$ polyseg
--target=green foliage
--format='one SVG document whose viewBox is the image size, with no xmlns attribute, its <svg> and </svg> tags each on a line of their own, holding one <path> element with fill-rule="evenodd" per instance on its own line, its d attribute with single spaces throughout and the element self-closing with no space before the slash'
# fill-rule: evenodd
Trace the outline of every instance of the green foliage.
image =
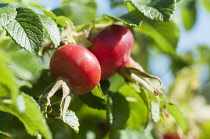
<svg viewBox="0 0 210 139">
<path fill-rule="evenodd" d="M 196 13 L 197 13 L 196 10 L 196 0 L 188 0 L 190 1 L 186 1 L 181 8 L 182 12 L 182 18 L 184 26 L 186 30 L 190 30 L 194 25 L 196 21 L 196 16 L 197 18 Z"/>
<path fill-rule="evenodd" d="M 120 21 L 130 26 L 134 26 L 136 27 L 140 26 L 141 22 L 146 18 L 153 20 L 160 21 L 168 21 L 175 9 L 175 5 L 176 1 L 174 0 L 169 0 L 151 1 L 147 0 L 143 1 L 139 0 L 125 0 L 126 4 L 126 5 L 128 8 L 129 12 L 125 14 L 118 17 L 107 15 L 105 15 Z"/>
<path fill-rule="evenodd" d="M 111 127 L 114 128 L 120 128 L 124 127 L 124 126 L 127 121 L 129 117 L 129 109 L 127 100 L 119 93 L 115 93 L 111 96 L 112 102 L 112 106 L 113 106 L 112 110 L 113 118 L 113 122 L 111 123 Z"/>
<path fill-rule="evenodd" d="M 21 121 L 22 121 L 26 128 L 28 132 L 32 135 L 37 135 L 37 133 L 41 133 L 44 137 L 50 139 L 51 135 L 47 126 L 44 118 L 39 110 L 39 109 L 36 102 L 35 102 L 33 98 L 23 93 L 19 94 L 18 89 L 18 87 L 15 82 L 15 77 L 13 73 L 11 71 L 6 65 L 6 61 L 3 60 L 5 59 L 1 59 L 0 67 L 1 71 L 0 74 L 1 78 L 0 83 L 0 93 L 1 95 L 0 110 L 14 115 Z M 2 53 L 1 51 L 2 55 L 4 55 L 3 51 Z M 33 112 L 33 118 L 31 115 Z M 18 66 L 21 66 L 21 62 L 20 65 Z"/>
<path fill-rule="evenodd" d="M 39 17 L 35 12 L 30 9 L 26 8 L 17 8 L 17 15 L 15 19 L 8 24 L 4 26 L 4 27 L 9 34 L 20 46 L 29 51 L 38 51 L 42 44 L 44 34 L 43 27 L 41 23 L 41 21 Z"/>
<path fill-rule="evenodd" d="M 40 64 L 40 63 L 35 55 L 31 53 L 25 52 L 11 52 L 10 57 L 12 61 L 10 62 L 9 67 L 13 72 L 17 80 L 22 80 L 17 84 L 21 87 L 22 86 L 27 86 L 32 87 L 31 82 L 33 82 L 40 76 L 40 72 L 42 68 Z"/>
<path fill-rule="evenodd" d="M 66 116 L 66 123 L 70 126 L 78 133 L 79 131 L 79 124 L 78 119 L 74 112 L 72 111 L 67 111 Z"/>
<path fill-rule="evenodd" d="M 171 21 L 169 22 L 160 22 L 148 21 L 144 23 L 138 28 L 136 30 L 152 38 L 159 48 L 159 50 L 163 51 L 164 53 L 175 54 L 175 49 L 177 46 L 178 41 L 179 37 L 179 30 L 175 23 Z"/>
<path fill-rule="evenodd" d="M 132 129 L 136 130 L 140 128 L 145 128 L 148 123 L 149 117 L 149 110 L 148 103 L 144 101 L 144 94 L 140 94 L 143 96 L 140 96 L 132 87 L 132 85 L 124 85 L 119 88 L 119 92 L 124 96 L 125 96 L 127 101 L 128 101 L 130 110 L 129 118 L 127 122 L 127 125 Z M 147 100 L 146 98 L 145 100 Z"/>
<path fill-rule="evenodd" d="M 42 15 L 40 15 L 42 24 L 43 26 L 47 31 L 50 36 L 50 38 L 54 44 L 56 46 L 58 46 L 59 45 L 61 40 L 60 39 L 60 33 L 55 22 L 49 17 Z"/>
<path fill-rule="evenodd" d="M 90 107 L 97 109 L 106 109 L 105 99 L 104 99 L 102 95 L 103 95 L 103 94 L 99 86 L 96 87 L 90 92 L 86 94 L 82 95 L 79 96 L 80 100 L 81 100 Z"/>
<path fill-rule="evenodd" d="M 187 136 L 202 139 L 210 138 L 209 131 L 209 116 L 204 115 L 194 116 L 202 110 L 207 113 L 209 110 L 209 101 L 203 102 L 201 106 L 200 103 L 196 103 L 197 107 L 193 105 L 198 98 L 209 99 L 209 75 L 206 75 L 206 81 L 201 80 L 200 71 L 205 65 L 209 71 L 210 49 L 206 46 L 200 46 L 190 52 L 181 55 L 177 53 L 178 43 L 181 36 L 177 19 L 184 25 L 185 30 L 191 30 L 199 18 L 197 18 L 199 5 L 197 0 L 185 0 L 181 1 L 171 0 L 110 0 L 110 6 L 111 14 L 105 14 L 101 17 L 96 16 L 98 11 L 106 9 L 98 9 L 98 5 L 96 1 L 90 0 L 61 0 L 62 6 L 55 9 L 49 9 L 40 5 L 37 0 L 0 0 L 0 13 L 0 137 L 7 138 L 15 138 L 19 139 L 26 138 L 47 138 L 45 139 L 58 138 L 86 138 L 135 139 L 139 138 L 148 139 L 162 138 L 164 134 L 171 133 L 177 133 L 181 136 Z M 117 74 L 111 78 L 105 81 L 101 81 L 99 85 L 86 94 L 77 96 L 73 95 L 71 104 L 66 113 L 65 120 L 60 117 L 60 108 L 59 104 L 53 104 L 52 109 L 49 105 L 46 109 L 42 109 L 46 103 L 46 99 L 45 95 L 39 100 L 41 94 L 48 91 L 50 87 L 54 82 L 51 77 L 49 67 L 49 61 L 53 52 L 59 47 L 74 40 L 78 43 L 88 47 L 92 44 L 91 40 L 96 33 L 111 24 L 119 24 L 128 27 L 133 32 L 135 39 L 135 48 L 132 53 L 133 58 L 138 59 L 146 72 L 151 72 L 151 68 L 148 61 L 153 60 L 150 52 L 160 55 L 166 55 L 171 67 L 167 70 L 172 74 L 171 77 L 173 82 L 168 89 L 160 89 L 156 82 L 145 76 L 137 76 L 144 82 L 140 84 L 136 81 L 125 79 L 121 74 Z M 63 93 L 62 89 L 58 90 L 50 101 L 56 103 L 60 101 Z M 203 5 L 207 11 L 210 11 L 209 0 L 202 0 Z M 177 8 L 181 10 L 178 17 L 173 17 L 173 14 Z M 158 66 L 163 65 L 162 61 L 158 61 L 154 70 L 159 70 Z M 13 126 L 15 120 L 23 125 L 20 126 Z M 120 13 L 115 13 L 116 9 L 122 7 Z M 149 83 L 150 90 L 144 85 Z M 127 10 L 121 12 L 122 8 L 127 8 Z"/>
<path fill-rule="evenodd" d="M 210 1 L 208 0 L 202 0 L 203 4 L 206 9 L 206 10 L 210 12 Z"/>
<path fill-rule="evenodd" d="M 0 3 L 0 25 L 3 26 L 7 24 L 11 21 L 16 17 L 17 13 L 14 7 L 13 7 L 9 4 L 4 3 Z"/>
<path fill-rule="evenodd" d="M 185 134 L 187 130 L 187 125 L 185 117 L 184 118 L 183 114 L 177 106 L 173 105 L 167 105 L 167 109 L 170 114 L 174 117 L 176 121 L 183 131 Z"/>
</svg>

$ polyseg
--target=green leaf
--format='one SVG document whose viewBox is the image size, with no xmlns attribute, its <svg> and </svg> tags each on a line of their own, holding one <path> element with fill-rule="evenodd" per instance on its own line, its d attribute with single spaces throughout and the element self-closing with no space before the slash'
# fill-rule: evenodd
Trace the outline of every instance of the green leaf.
<svg viewBox="0 0 210 139">
<path fill-rule="evenodd" d="M 79 131 L 79 122 L 77 117 L 73 111 L 68 110 L 66 113 L 65 117 L 66 121 L 65 123 L 67 124 L 78 133 Z"/>
<path fill-rule="evenodd" d="M 149 93 L 148 94 L 148 95 L 150 99 L 149 102 L 150 100 L 150 109 L 152 117 L 152 118 L 156 124 L 160 119 L 160 105 L 158 103 L 157 98 L 153 95 L 155 94 Z M 145 93 L 147 93 L 146 91 Z"/>
<path fill-rule="evenodd" d="M 10 69 L 12 70 L 14 74 L 17 78 L 22 80 L 24 81 L 28 81 L 32 82 L 36 80 L 40 75 L 40 72 L 42 68 L 40 63 L 35 55 L 31 53 L 25 52 L 13 52 L 15 53 L 10 53 L 11 59 L 11 61 L 9 65 Z"/>
<path fill-rule="evenodd" d="M 104 17 L 108 17 L 115 20 L 123 22 L 123 23 L 128 25 L 131 26 L 139 27 L 140 25 L 140 24 L 145 17 L 148 19 L 159 21 L 168 21 L 173 13 L 175 9 L 175 0 L 160 0 L 156 1 L 144 0 L 145 1 L 139 0 L 124 0 L 126 1 L 126 5 L 129 11 L 129 12 L 125 14 L 118 17 L 113 16 L 109 15 L 104 15 Z"/>
<path fill-rule="evenodd" d="M 145 128 L 147 126 L 149 118 L 149 110 L 147 104 L 133 88 L 130 84 L 124 84 L 124 85 L 120 87 L 119 91 L 124 97 L 125 95 L 127 102 L 128 100 L 130 111 L 129 118 L 127 122 L 127 125 L 132 129 L 136 129 L 134 130 L 141 128 Z"/>
<path fill-rule="evenodd" d="M 153 39 L 153 40 L 157 45 L 159 49 L 163 52 L 171 54 L 175 54 L 175 49 L 177 46 L 178 41 L 179 37 L 179 30 L 175 23 L 171 21 L 169 22 L 162 22 L 146 21 L 148 22 L 143 22 L 139 28 L 137 29 L 136 30 L 148 36 Z"/>
<path fill-rule="evenodd" d="M 110 78 L 109 78 L 108 82 L 109 81 L 106 87 L 107 89 L 108 87 L 109 91 L 113 92 L 117 92 L 120 87 L 124 84 L 125 84 L 125 81 L 123 77 L 118 74 L 116 74 Z"/>
<path fill-rule="evenodd" d="M 52 12 L 45 9 L 42 9 L 42 10 L 46 16 L 47 16 L 56 21 L 56 24 L 66 27 L 68 24 L 68 23 L 72 26 L 73 26 L 73 22 L 68 18 L 64 16 L 57 16 L 53 13 Z"/>
<path fill-rule="evenodd" d="M 70 1 L 63 3 L 63 6 L 53 10 L 52 12 L 56 14 L 58 16 L 63 16 L 70 19 L 75 25 L 83 24 L 88 23 L 94 20 L 96 16 L 97 6 L 95 1 L 91 0 L 80 1 L 76 0 L 70 0 Z M 79 18 L 78 16 L 79 14 Z"/>
<path fill-rule="evenodd" d="M 173 116 L 176 121 L 176 123 L 180 126 L 183 131 L 183 133 L 186 133 L 187 129 L 187 123 L 186 119 L 183 114 L 179 107 L 175 105 L 166 105 L 167 111 Z"/>
<path fill-rule="evenodd" d="M 15 16 L 16 18 L 17 13 L 14 7 L 7 3 L 0 3 L 0 26 L 3 26 L 7 24 L 11 21 L 14 20 Z"/>
<path fill-rule="evenodd" d="M 209 134 L 210 124 L 210 120 L 205 121 L 201 126 L 200 125 L 201 131 L 199 139 L 205 139 L 210 138 L 210 132 Z"/>
<path fill-rule="evenodd" d="M 68 24 L 66 23 L 68 23 L 72 26 L 73 26 L 73 22 L 71 20 L 64 16 L 57 16 L 56 19 L 56 23 L 62 26 L 66 27 Z"/>
<path fill-rule="evenodd" d="M 196 9 L 196 1 L 194 0 L 190 0 L 188 1 L 183 5 L 185 6 L 181 6 L 182 16 L 183 23 L 186 30 L 190 30 L 194 25 L 196 21 L 197 14 Z"/>
<path fill-rule="evenodd" d="M 0 49 L 0 64 L 6 64 L 8 60 L 7 61 L 8 58 L 4 52 Z"/>
<path fill-rule="evenodd" d="M 71 111 L 72 110 L 67 110 L 66 114 L 65 115 L 65 122 L 60 116 L 60 105 L 58 104 L 56 104 L 52 106 L 53 110 L 52 108 L 52 113 L 50 113 L 50 115 L 48 116 L 50 116 L 58 120 L 58 121 L 61 125 L 66 126 L 66 125 L 73 129 L 77 134 L 79 132 L 79 128 L 80 124 L 79 125 L 79 120 L 76 115 L 75 112 Z"/>
<path fill-rule="evenodd" d="M 10 113 L 16 116 L 24 125 L 28 133 L 32 135 L 36 135 L 36 137 L 39 133 L 41 134 L 47 139 L 52 139 L 52 136 L 46 123 L 45 119 L 40 111 L 38 106 L 34 99 L 31 97 L 23 93 L 22 92 L 17 98 L 16 102 L 11 103 L 11 105 L 0 105 L 0 110 Z"/>
<path fill-rule="evenodd" d="M 163 21 L 168 21 L 170 17 L 173 13 L 175 9 L 175 5 L 176 1 L 174 0 L 155 0 L 149 1 L 151 0 L 126 0 L 126 2 L 130 3 L 137 10 L 143 14 L 143 15 L 152 20 Z"/>
<path fill-rule="evenodd" d="M 210 1 L 208 0 L 202 0 L 202 2 L 207 11 L 210 12 Z"/>
<path fill-rule="evenodd" d="M 81 100 L 90 107 L 92 108 L 99 109 L 106 109 L 105 101 L 104 98 L 102 98 L 103 93 L 98 85 L 97 87 L 95 87 L 92 91 L 88 93 L 83 95 L 79 95 L 80 100 Z"/>
<path fill-rule="evenodd" d="M 113 118 L 112 128 L 123 128 L 125 125 L 129 117 L 129 115 L 130 111 L 129 106 L 127 101 L 123 95 L 119 93 L 114 93 L 111 98 L 112 98 L 113 106 L 112 110 Z"/>
<path fill-rule="evenodd" d="M 0 63 L 0 78 L 1 76 L 0 81 L 0 97 L 15 98 L 16 98 L 17 94 L 18 96 L 16 85 L 14 79 L 14 77 L 12 73 L 8 68 L 7 66 Z"/>
<path fill-rule="evenodd" d="M 4 26 L 4 28 L 17 44 L 18 44 L 23 48 L 28 51 L 35 52 L 33 51 L 37 52 L 42 45 L 44 34 L 43 26 L 42 25 L 39 15 L 34 12 L 33 10 L 26 8 L 17 8 L 17 15 L 15 19 L 8 24 Z"/>
<path fill-rule="evenodd" d="M 104 15 L 104 18 L 108 17 L 115 20 L 120 21 L 127 25 L 131 26 L 138 27 L 143 19 L 143 17 L 141 13 L 135 10 L 135 11 L 130 12 L 120 16 L 121 17 L 117 17 L 109 15 Z"/>
<path fill-rule="evenodd" d="M 111 0 L 111 7 L 113 8 L 117 6 L 123 5 L 124 4 L 124 0 Z"/>
<path fill-rule="evenodd" d="M 21 88 L 21 92 L 22 91 L 36 98 L 38 98 L 38 96 L 40 96 L 43 91 L 44 93 L 44 89 L 45 91 L 48 86 L 49 88 L 49 85 L 53 84 L 54 81 L 53 80 L 51 77 L 49 70 L 45 69 L 46 70 L 42 70 L 39 79 L 38 79 L 33 83 L 32 84 L 32 88 L 25 85 L 23 86 L 22 84 Z"/>
<path fill-rule="evenodd" d="M 40 15 L 43 27 L 44 27 L 50 36 L 51 39 L 55 46 L 58 46 L 59 45 L 61 40 L 60 37 L 60 33 L 56 23 L 49 17 L 42 15 Z"/>
<path fill-rule="evenodd" d="M 43 13 L 48 17 L 49 17 L 54 20 L 56 19 L 56 15 L 50 11 L 44 8 L 42 8 Z"/>
</svg>

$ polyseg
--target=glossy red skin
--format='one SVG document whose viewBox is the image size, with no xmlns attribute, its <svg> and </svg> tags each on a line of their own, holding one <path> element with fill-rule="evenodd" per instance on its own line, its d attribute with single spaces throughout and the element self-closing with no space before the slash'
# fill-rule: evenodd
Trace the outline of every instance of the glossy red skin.
<svg viewBox="0 0 210 139">
<path fill-rule="evenodd" d="M 124 64 L 129 59 L 133 46 L 134 42 L 134 38 L 132 32 L 128 29 L 122 26 L 118 25 L 111 25 L 99 32 L 93 39 L 93 45 L 89 47 L 89 49 L 97 58 L 101 66 L 102 74 L 100 79 L 105 80 L 114 75 L 120 67 L 121 68 Z"/>
<path fill-rule="evenodd" d="M 73 94 L 77 94 L 79 95 L 87 93 L 93 89 L 99 83 L 101 75 L 101 70 L 100 65 L 97 59 L 89 50 L 84 47 L 78 45 L 70 44 L 69 45 L 65 45 L 61 47 L 56 50 L 51 58 L 50 65 L 50 71 L 53 79 L 55 80 L 59 77 L 63 78 L 63 79 L 67 80 L 67 83 L 71 90 Z"/>
</svg>

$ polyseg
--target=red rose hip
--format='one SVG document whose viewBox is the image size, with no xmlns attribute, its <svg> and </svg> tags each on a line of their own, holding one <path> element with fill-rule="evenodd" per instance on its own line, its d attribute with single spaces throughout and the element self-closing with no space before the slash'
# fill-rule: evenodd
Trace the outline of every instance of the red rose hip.
<svg viewBox="0 0 210 139">
<path fill-rule="evenodd" d="M 56 80 L 60 77 L 61 78 L 66 81 L 68 86 L 71 90 L 71 93 L 80 95 L 83 94 L 87 93 L 93 89 L 99 83 L 101 75 L 101 70 L 100 65 L 97 59 L 89 50 L 84 47 L 77 45 L 72 44 L 68 44 L 61 47 L 56 50 L 53 55 L 50 62 L 50 71 L 53 79 Z"/>
<path fill-rule="evenodd" d="M 128 28 L 118 25 L 112 25 L 107 27 L 98 33 L 93 39 L 93 45 L 89 47 L 89 49 L 97 58 L 101 66 L 102 73 L 101 78 L 103 80 L 107 79 L 115 74 L 119 68 L 120 69 L 127 62 L 130 56 L 133 46 L 134 42 L 134 38 L 132 33 Z"/>
</svg>

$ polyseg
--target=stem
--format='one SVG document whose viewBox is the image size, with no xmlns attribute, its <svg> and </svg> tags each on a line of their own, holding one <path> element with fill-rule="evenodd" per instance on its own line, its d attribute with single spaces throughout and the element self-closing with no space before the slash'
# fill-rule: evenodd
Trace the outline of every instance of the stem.
<svg viewBox="0 0 210 139">
<path fill-rule="evenodd" d="M 132 69 L 134 68 L 129 68 L 125 67 L 119 71 L 119 75 L 120 74 L 129 81 L 142 86 L 147 90 L 152 93 L 154 93 L 155 97 L 156 96 L 160 94 L 164 95 L 162 94 L 165 94 L 158 88 L 154 87 L 154 86 L 150 80 L 141 76 L 139 76 L 139 72 L 134 72 L 136 71 Z"/>
<path fill-rule="evenodd" d="M 62 111 L 62 115 L 61 115 L 64 122 L 66 121 L 66 120 L 65 116 L 68 109 L 70 105 L 71 99 L 71 94 L 70 94 L 65 98 L 63 107 Z"/>
<path fill-rule="evenodd" d="M 67 111 L 70 104 L 71 98 L 71 93 L 72 95 L 71 90 L 72 89 L 70 89 L 65 81 L 62 83 L 62 85 L 63 95 L 61 100 L 60 105 L 61 114 L 60 114 L 64 122 L 65 122 L 65 115 Z"/>
<path fill-rule="evenodd" d="M 50 99 L 56 92 L 57 91 L 60 89 L 63 82 L 63 80 L 58 80 L 52 88 L 48 94 L 47 99 L 47 106 L 50 106 L 51 108 L 50 113 L 52 110 Z"/>
<path fill-rule="evenodd" d="M 145 89 L 146 89 L 150 92 L 154 93 L 157 91 L 155 89 L 151 87 L 148 83 L 135 74 L 133 73 L 131 73 L 130 78 L 134 81 L 136 82 L 134 83 L 137 83 L 145 87 Z"/>
</svg>

